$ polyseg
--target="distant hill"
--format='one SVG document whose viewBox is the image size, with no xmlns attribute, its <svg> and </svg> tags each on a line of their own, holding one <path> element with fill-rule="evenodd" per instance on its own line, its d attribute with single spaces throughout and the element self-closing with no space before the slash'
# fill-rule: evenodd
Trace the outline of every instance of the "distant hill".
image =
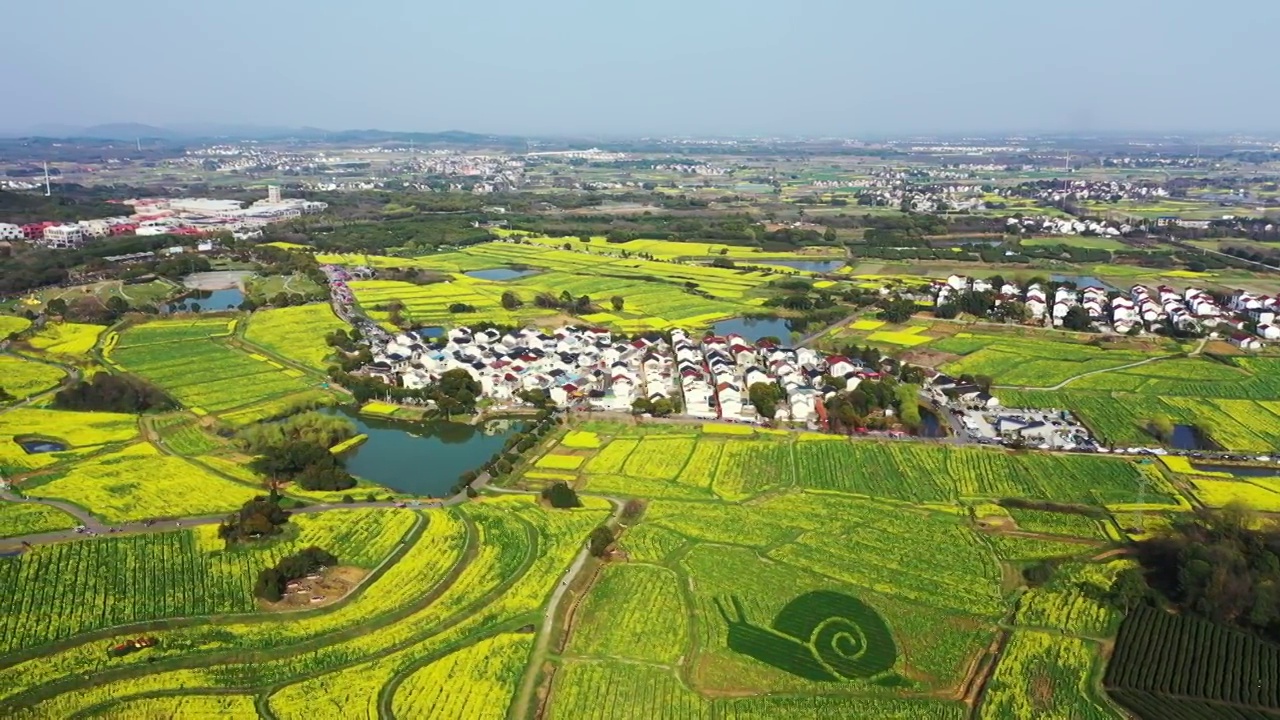
<svg viewBox="0 0 1280 720">
<path fill-rule="evenodd" d="M 138 123 L 115 123 L 91 126 L 80 131 L 74 136 L 86 138 L 112 140 L 155 139 L 173 140 L 180 138 L 179 134 L 171 130 Z"/>
</svg>

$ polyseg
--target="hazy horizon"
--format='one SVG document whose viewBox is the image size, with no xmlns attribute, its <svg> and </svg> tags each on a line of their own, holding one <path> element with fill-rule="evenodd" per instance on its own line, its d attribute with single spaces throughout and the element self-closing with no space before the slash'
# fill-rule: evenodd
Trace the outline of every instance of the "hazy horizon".
<svg viewBox="0 0 1280 720">
<path fill-rule="evenodd" d="M 430 8 L 400 0 L 352 5 L 324 2 L 227 0 L 212 7 L 129 0 L 108 4 L 67 0 L 16 5 L 5 13 L 12 28 L 0 74 L 0 91 L 15 110 L 0 118 L 0 130 L 12 133 L 39 127 L 137 123 L 156 126 L 237 125 L 428 132 L 450 130 L 532 136 L 877 136 L 1039 133 L 1264 133 L 1280 131 L 1280 98 L 1266 92 L 1280 64 L 1269 50 L 1268 30 L 1280 25 L 1280 4 L 1241 0 L 1214 5 L 1214 13 L 1186 0 L 1081 1 L 1069 7 L 990 0 L 982 9 L 930 0 L 862 7 L 824 0 L 790 3 L 656 0 L 643 6 L 614 7 L 574 0 L 530 4 L 499 0 L 480 12 L 459 4 Z"/>
</svg>

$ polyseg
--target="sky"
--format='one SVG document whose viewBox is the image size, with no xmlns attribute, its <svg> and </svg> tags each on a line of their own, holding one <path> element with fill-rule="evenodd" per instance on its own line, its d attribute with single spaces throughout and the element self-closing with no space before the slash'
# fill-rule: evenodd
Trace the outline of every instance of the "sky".
<svg viewBox="0 0 1280 720">
<path fill-rule="evenodd" d="M 0 130 L 131 122 L 169 127 L 204 123 L 436 132 L 450 129 L 518 135 L 788 135 L 853 137 L 1012 132 L 1268 132 L 1280 130 L 1280 58 L 1275 41 L 1280 5 L 1276 0 L 1076 0 L 1066 3 L 1031 0 L 645 0 L 495 0 L 463 2 L 436 0 L 230 0 L 197 3 L 167 0 L 44 0 L 6 3 L 4 53 L 0 55 Z"/>
</svg>

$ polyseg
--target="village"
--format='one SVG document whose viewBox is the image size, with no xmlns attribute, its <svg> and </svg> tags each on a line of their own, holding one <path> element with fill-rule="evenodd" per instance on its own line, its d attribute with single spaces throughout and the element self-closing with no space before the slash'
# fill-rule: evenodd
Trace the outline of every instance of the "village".
<svg viewBox="0 0 1280 720">
<path fill-rule="evenodd" d="M 1034 324 L 1128 335 L 1146 332 L 1163 333 L 1173 332 L 1227 339 L 1231 344 L 1245 350 L 1261 349 L 1262 341 L 1280 340 L 1280 326 L 1275 325 L 1280 306 L 1280 299 L 1239 290 L 1226 297 L 1218 297 L 1202 289 L 1190 287 L 1180 291 L 1163 284 L 1153 290 L 1136 283 L 1126 293 L 1091 283 L 1078 287 L 1071 283 L 1059 284 L 1047 291 L 1040 283 L 1030 283 L 1024 288 L 1005 281 L 998 287 L 984 279 L 952 275 L 944 281 L 934 281 L 932 288 L 935 307 L 955 305 L 964 293 L 994 293 L 993 313 L 1010 303 L 1021 302 L 1025 308 L 1025 320 Z M 1068 318 L 1074 312 L 1088 327 L 1073 328 Z"/>
</svg>

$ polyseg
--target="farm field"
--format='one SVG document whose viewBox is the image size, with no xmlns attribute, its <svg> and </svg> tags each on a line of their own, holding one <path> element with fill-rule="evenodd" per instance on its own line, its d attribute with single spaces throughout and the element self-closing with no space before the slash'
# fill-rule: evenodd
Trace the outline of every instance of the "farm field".
<svg viewBox="0 0 1280 720">
<path fill-rule="evenodd" d="M 1267 453 L 1280 444 L 1280 386 L 1274 374 L 1280 367 L 1280 360 L 1266 357 L 1243 357 L 1220 360 L 1205 358 L 1184 358 L 1167 360 L 1082 378 L 1057 391 L 998 389 L 1003 405 L 1012 406 L 1067 408 L 1079 415 L 1095 434 L 1111 445 L 1151 445 L 1157 442 L 1145 429 L 1151 417 L 1166 416 L 1173 422 L 1198 428 L 1202 435 L 1223 449 Z"/>
<path fill-rule="evenodd" d="M 347 330 L 349 326 L 335 316 L 327 302 L 282 308 L 273 308 L 257 311 L 249 319 L 244 336 L 246 340 L 284 357 L 317 371 L 324 372 L 329 364 L 325 361 L 332 355 L 332 349 L 325 343 L 325 336 L 337 329 Z"/>
<path fill-rule="evenodd" d="M 160 692 L 181 697 L 207 695 L 209 690 L 243 689 L 232 694 L 260 695 L 277 717 L 348 717 L 378 706 L 380 693 L 406 712 L 440 703 L 471 712 L 450 717 L 494 717 L 508 706 L 526 669 L 527 649 L 535 636 L 516 630 L 541 618 L 540 608 L 589 531 L 607 516 L 606 503 L 590 498 L 582 509 L 562 511 L 545 510 L 524 497 L 499 497 L 449 510 L 396 510 L 352 511 L 425 522 L 425 530 L 404 536 L 404 527 L 376 529 L 343 539 L 301 534 L 286 546 L 227 553 L 203 534 L 175 533 L 194 545 L 170 554 L 173 558 L 216 559 L 218 596 L 237 604 L 230 612 L 253 612 L 247 593 L 253 567 L 303 543 L 337 546 L 339 558 L 367 546 L 358 559 L 363 567 L 372 568 L 405 537 L 407 543 L 367 580 L 367 589 L 326 610 L 291 617 L 229 617 L 207 622 L 197 616 L 208 611 L 176 607 L 171 611 L 197 615 L 188 620 L 149 624 L 161 644 L 148 657 L 105 658 L 101 642 L 72 640 L 37 650 L 51 633 L 66 636 L 66 622 L 87 620 L 73 616 L 42 624 L 38 636 L 5 635 L 32 649 L 24 661 L 0 667 L 0 705 L 10 717 L 60 716 Z M 117 670 L 127 666 L 142 672 L 92 688 L 80 683 L 81 675 Z M 329 533 L 354 525 L 345 517 L 317 516 Z M 57 548 L 134 540 L 134 537 L 51 546 Z M 253 660 L 251 651 L 271 647 L 269 658 Z M 192 597 L 186 602 L 213 603 L 213 593 Z M 156 613 L 164 607 L 133 604 L 137 611 Z M 33 586 L 7 583 L 10 592 L 24 593 Z"/>
<path fill-rule="evenodd" d="M 638 436 L 628 428 L 603 424 L 593 426 L 603 445 L 583 463 L 580 448 L 573 457 L 549 454 L 540 468 L 577 472 L 578 486 L 589 492 L 649 498 L 743 500 L 776 490 L 797 489 L 842 493 L 920 503 L 953 503 L 980 498 L 1014 497 L 1100 506 L 1135 502 L 1140 477 L 1147 477 L 1146 499 L 1177 508 L 1176 493 L 1156 473 L 1146 472 L 1133 460 L 1098 456 L 1007 452 L 999 449 L 851 440 L 820 434 L 720 434 L 670 426 L 682 435 Z M 1098 536 L 1096 527 L 1087 534 Z"/>
<path fill-rule="evenodd" d="M 80 523 L 76 518 L 58 509 L 45 505 L 30 503 L 17 503 L 0 501 L 0 538 L 16 537 L 25 535 L 71 529 Z"/>
<path fill-rule="evenodd" d="M 84 359 L 95 345 L 106 328 L 99 325 L 64 322 L 62 323 L 50 323 L 29 338 L 28 343 L 34 348 L 48 354 L 67 360 Z"/>
<path fill-rule="evenodd" d="M 328 546 L 343 564 L 371 569 L 387 555 L 416 522 L 410 511 L 353 509 L 293 518 L 290 535 L 262 546 L 225 551 L 213 525 L 178 531 L 78 540 L 41 546 L 17 558 L 0 558 L 0 592 L 5 607 L 14 609 L 3 616 L 4 630 L 0 652 L 11 653 L 104 627 L 167 618 L 256 611 L 257 605 L 250 591 L 258 569 L 273 565 L 279 558 L 311 545 Z"/>
<path fill-rule="evenodd" d="M 562 243 L 519 245 L 497 242 L 471 246 L 456 252 L 407 259 L 358 256 L 318 256 L 322 262 L 370 264 L 375 267 L 418 267 L 448 274 L 446 281 L 425 285 L 387 280 L 363 280 L 350 283 L 359 305 L 375 319 L 385 321 L 388 313 L 381 309 L 394 300 L 404 304 L 403 317 L 414 325 L 453 324 L 483 320 L 506 324 L 531 322 L 557 315 L 555 310 L 536 308 L 533 300 L 542 293 L 558 297 L 566 291 L 576 299 L 587 295 L 600 310 L 584 315 L 584 319 L 630 332 L 679 326 L 699 328 L 730 317 L 758 310 L 764 299 L 755 290 L 771 280 L 782 277 L 781 271 L 758 272 L 652 260 L 632 256 L 624 258 L 614 245 L 576 244 L 586 252 L 560 250 Z M 464 275 L 465 271 L 514 266 L 536 270 L 535 274 L 507 281 L 485 280 Z M 513 311 L 501 307 L 501 296 L 512 291 L 524 304 Z M 448 310 L 453 303 L 470 304 L 476 311 L 458 314 Z M 609 303 L 614 294 L 625 298 L 625 308 L 615 311 Z M 669 243 L 690 252 L 695 243 Z M 692 285 L 700 294 L 686 291 Z"/>
<path fill-rule="evenodd" d="M 0 473 L 10 477 L 101 451 L 109 446 L 134 441 L 139 437 L 137 416 L 111 413 L 85 413 L 24 407 L 0 413 Z M 17 441 L 28 438 L 58 441 L 69 446 L 66 451 L 45 453 L 27 454 Z"/>
<path fill-rule="evenodd" d="M 316 392 L 316 384 L 291 372 L 280 363 L 233 347 L 223 339 L 233 332 L 238 321 L 221 318 L 201 319 L 161 320 L 131 327 L 119 333 L 118 339 L 104 355 L 107 360 L 125 371 L 135 373 L 156 384 L 198 415 L 213 413 L 234 424 L 242 424 L 259 418 L 244 418 L 228 411 L 239 409 L 249 410 L 276 402 L 288 404 Z"/>
<path fill-rule="evenodd" d="M 0 387 L 18 399 L 23 399 L 56 387 L 66 376 L 66 372 L 55 366 L 6 354 L 0 356 Z"/>
<path fill-rule="evenodd" d="M 751 260 L 817 260 L 843 257 L 838 250 L 826 248 L 810 248 L 805 252 L 771 252 L 757 248 L 719 243 L 674 241 L 650 239 L 638 239 L 620 243 L 611 243 L 603 236 L 591 237 L 588 243 L 584 243 L 577 237 L 535 237 L 517 230 L 499 230 L 495 233 L 503 237 L 521 237 L 531 245 L 561 248 L 567 243 L 576 248 L 585 248 L 594 253 L 620 257 L 644 253 L 660 260 L 705 258 L 709 260 L 726 256 L 734 260 L 749 264 Z"/>
<path fill-rule="evenodd" d="M 1272 717 L 1280 708 L 1280 648 L 1243 633 L 1189 617 L 1173 615 L 1142 605 L 1130 613 L 1121 625 L 1114 655 L 1107 668 L 1105 683 L 1109 693 L 1122 705 L 1144 717 L 1222 717 L 1228 714 L 1245 717 Z"/>
<path fill-rule="evenodd" d="M 15 608 L 4 636 L 15 661 L 0 663 L 0 712 L 16 718 L 108 713 L 118 709 L 239 708 L 246 697 L 278 718 L 376 716 L 387 706 L 406 718 L 449 708 L 449 717 L 502 717 L 544 697 L 549 717 L 682 717 L 682 713 L 732 716 L 912 718 L 1015 717 L 1032 708 L 1047 717 L 1117 717 L 1116 709 L 1092 691 L 1099 641 L 1115 630 L 1117 617 L 1095 600 L 1124 562 L 1068 562 L 1038 589 L 1012 594 L 1007 569 L 1060 545 L 1089 556 L 1107 543 L 1095 520 L 1068 514 L 1010 508 L 1004 515 L 1043 541 L 974 526 L 966 504 L 1008 496 L 1124 507 L 1129 485 L 1146 470 L 1126 459 L 1043 455 L 846 440 L 817 434 L 767 431 L 705 432 L 698 426 L 588 423 L 566 430 L 532 475 L 550 473 L 578 485 L 584 508 L 551 510 L 528 496 L 492 495 L 446 510 L 347 509 L 293 517 L 297 529 L 261 548 L 224 549 L 213 526 L 170 532 L 72 541 L 0 560 L 0 602 Z M 285 617 L 260 614 L 248 591 L 257 569 L 312 543 L 333 548 L 342 561 L 370 572 L 364 590 L 330 607 Z M 550 592 L 612 506 L 592 493 L 645 498 L 647 505 L 620 537 L 627 562 L 607 562 L 587 591 L 573 601 L 572 621 L 544 655 L 537 648 Z M 150 421 L 171 448 L 220 470 L 232 467 L 186 435 L 192 416 L 176 413 Z M 1005 621 L 1014 629 L 975 705 L 955 699 Z M 159 638 L 159 647 L 112 661 L 100 650 L 124 623 Z M 149 446 L 138 445 L 72 464 L 68 478 L 84 466 L 120 468 L 103 460 Z M 181 458 L 138 451 L 144 459 L 201 467 Z M 840 639 L 850 632 L 862 643 L 851 650 Z M 35 600 L 55 593 L 66 600 L 51 604 Z"/>
<path fill-rule="evenodd" d="M 260 492 L 260 488 L 234 482 L 175 456 L 163 454 L 149 443 L 138 443 L 121 450 L 107 453 L 73 463 L 65 470 L 53 470 L 50 474 L 29 477 L 17 486 L 28 497 L 62 500 L 79 506 L 110 524 L 174 517 L 201 516 L 230 512 Z"/>
</svg>

